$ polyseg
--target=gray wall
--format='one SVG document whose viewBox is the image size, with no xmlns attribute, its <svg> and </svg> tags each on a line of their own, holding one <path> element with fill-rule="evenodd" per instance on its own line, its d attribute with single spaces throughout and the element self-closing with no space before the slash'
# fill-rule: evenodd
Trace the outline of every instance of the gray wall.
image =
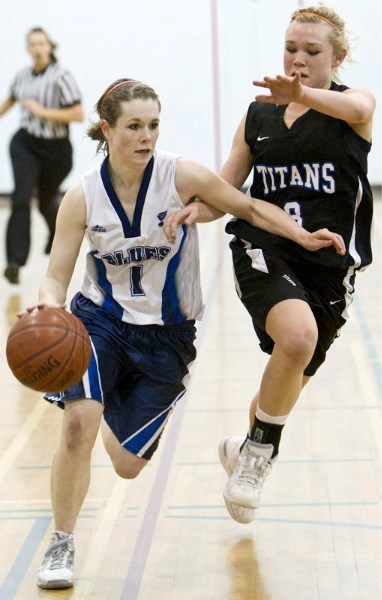
<svg viewBox="0 0 382 600">
<path fill-rule="evenodd" d="M 251 83 L 252 79 L 281 72 L 284 34 L 291 12 L 305 3 L 291 0 L 176 0 L 117 0 L 85 2 L 38 0 L 32 3 L 25 0 L 14 2 L 2 0 L 0 11 L 2 54 L 0 99 L 7 97 L 9 86 L 16 71 L 30 62 L 25 47 L 25 34 L 32 26 L 43 26 L 58 44 L 57 58 L 75 74 L 83 92 L 86 120 L 84 124 L 71 124 L 71 136 L 75 152 L 75 166 L 63 185 L 64 189 L 101 158 L 95 155 L 95 143 L 85 137 L 86 126 L 94 116 L 93 107 L 103 90 L 115 79 L 126 76 L 139 79 L 153 86 L 161 97 L 163 108 L 159 147 L 192 158 L 216 170 L 228 155 L 233 134 L 255 92 Z M 353 54 L 358 63 L 346 63 L 342 78 L 347 85 L 368 87 L 374 91 L 378 101 L 373 148 L 370 160 L 370 181 L 375 184 L 381 184 L 382 129 L 381 108 L 382 104 L 381 33 L 382 12 L 380 0 L 366 0 L 357 3 L 346 0 L 333 0 L 330 4 L 343 15 L 355 41 Z M 12 177 L 8 153 L 9 140 L 19 123 L 19 108 L 15 107 L 0 119 L 0 193 L 8 193 L 12 187 Z"/>
</svg>

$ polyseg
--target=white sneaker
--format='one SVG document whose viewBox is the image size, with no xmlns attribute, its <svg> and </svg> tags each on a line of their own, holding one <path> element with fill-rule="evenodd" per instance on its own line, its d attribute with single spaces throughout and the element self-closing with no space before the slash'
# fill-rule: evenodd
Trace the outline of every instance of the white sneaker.
<svg viewBox="0 0 382 600">
<path fill-rule="evenodd" d="M 270 473 L 274 459 L 271 458 L 274 448 L 272 444 L 259 444 L 247 439 L 238 457 L 235 469 L 229 478 L 224 490 L 224 496 L 227 501 L 235 503 L 247 508 L 254 509 L 258 507 L 260 503 L 260 496 L 263 484 L 266 478 Z"/>
<path fill-rule="evenodd" d="M 49 589 L 56 589 L 72 587 L 74 575 L 73 573 L 74 551 L 75 551 L 73 539 L 73 535 L 58 531 L 52 533 L 50 544 L 48 549 L 44 556 L 43 562 L 38 572 L 38 579 L 37 583 L 39 587 Z"/>
<path fill-rule="evenodd" d="M 236 466 L 240 451 L 240 448 L 243 444 L 246 438 L 238 436 L 227 436 L 219 443 L 219 455 L 220 461 L 229 476 L 232 474 Z M 245 507 L 230 501 L 223 495 L 227 510 L 232 518 L 240 523 L 247 524 L 253 521 L 255 517 L 255 509 Z"/>
</svg>

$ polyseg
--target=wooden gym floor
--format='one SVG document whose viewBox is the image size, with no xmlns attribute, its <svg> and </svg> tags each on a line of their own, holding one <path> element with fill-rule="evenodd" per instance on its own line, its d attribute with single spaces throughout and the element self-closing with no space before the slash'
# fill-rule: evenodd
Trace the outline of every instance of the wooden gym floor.
<svg viewBox="0 0 382 600">
<path fill-rule="evenodd" d="M 94 451 L 91 487 L 76 527 L 76 587 L 61 591 L 47 591 L 36 588 L 36 573 L 47 545 L 52 525 L 49 495 L 49 466 L 60 433 L 61 411 L 42 400 L 41 394 L 23 388 L 13 377 L 4 359 L 6 338 L 19 310 L 36 302 L 38 283 L 47 266 L 47 258 L 41 253 L 46 241 L 45 227 L 36 209 L 33 213 L 33 247 L 28 266 L 21 271 L 22 284 L 13 287 L 1 276 L 0 317 L 1 358 L 0 369 L 1 419 L 0 454 L 0 600 L 120 600 L 378 600 L 382 597 L 381 538 L 381 350 L 382 342 L 381 275 L 382 199 L 377 199 L 374 232 L 375 263 L 357 278 L 357 288 L 348 323 L 329 353 L 327 361 L 305 391 L 284 429 L 280 458 L 266 484 L 255 523 L 239 525 L 227 513 L 221 496 L 226 477 L 216 455 L 219 441 L 225 434 L 245 434 L 249 401 L 258 386 L 266 358 L 260 351 L 249 318 L 234 293 L 229 252 L 222 222 L 200 226 L 201 258 L 206 313 L 198 334 L 199 356 L 193 367 L 190 390 L 176 410 L 150 465 L 137 480 L 126 482 L 115 475 L 99 439 Z M 3 241 L 8 208 L 6 201 L 0 207 L 0 234 Z M 79 286 L 81 266 L 76 271 L 71 292 Z"/>
</svg>

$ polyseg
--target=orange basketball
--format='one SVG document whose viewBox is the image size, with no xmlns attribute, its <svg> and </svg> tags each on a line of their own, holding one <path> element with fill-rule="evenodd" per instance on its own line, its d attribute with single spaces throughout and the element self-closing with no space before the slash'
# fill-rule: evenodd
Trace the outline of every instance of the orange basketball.
<svg viewBox="0 0 382 600">
<path fill-rule="evenodd" d="M 44 392 L 56 392 L 64 390 L 78 382 L 82 377 L 88 366 L 91 356 L 91 345 L 89 336 L 83 323 L 76 317 L 62 308 L 43 307 L 24 314 L 10 330 L 7 341 L 6 352 L 8 364 L 14 375 L 22 384 L 34 390 Z"/>
</svg>

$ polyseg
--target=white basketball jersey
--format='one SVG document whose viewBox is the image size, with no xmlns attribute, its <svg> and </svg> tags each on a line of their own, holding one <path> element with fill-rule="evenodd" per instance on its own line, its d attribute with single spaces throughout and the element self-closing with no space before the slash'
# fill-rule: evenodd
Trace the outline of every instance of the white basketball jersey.
<svg viewBox="0 0 382 600">
<path fill-rule="evenodd" d="M 81 179 L 87 205 L 86 233 L 89 243 L 85 273 L 81 290 L 86 297 L 123 321 L 139 325 L 150 324 L 167 325 L 202 318 L 203 306 L 200 279 L 199 248 L 196 226 L 178 228 L 176 243 L 172 244 L 168 242 L 163 230 L 164 219 L 169 213 L 184 207 L 175 187 L 176 155 L 158 150 L 147 165 L 137 198 L 133 220 L 130 222 L 117 196 L 110 178 L 107 157 L 100 166 L 86 173 Z"/>
</svg>

